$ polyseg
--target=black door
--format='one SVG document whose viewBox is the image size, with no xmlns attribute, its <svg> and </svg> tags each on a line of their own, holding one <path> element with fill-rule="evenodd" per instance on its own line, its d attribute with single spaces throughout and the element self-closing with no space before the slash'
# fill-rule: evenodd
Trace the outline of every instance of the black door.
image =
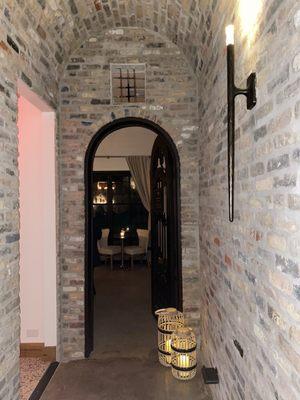
<svg viewBox="0 0 300 400">
<path fill-rule="evenodd" d="M 175 307 L 182 310 L 181 297 L 181 274 L 180 261 L 181 253 L 180 249 L 179 214 L 179 191 L 178 166 L 166 140 L 162 137 L 158 136 L 153 147 L 151 161 L 151 249 L 152 287 L 152 310 L 153 314 L 157 309 L 168 307 Z"/>
</svg>

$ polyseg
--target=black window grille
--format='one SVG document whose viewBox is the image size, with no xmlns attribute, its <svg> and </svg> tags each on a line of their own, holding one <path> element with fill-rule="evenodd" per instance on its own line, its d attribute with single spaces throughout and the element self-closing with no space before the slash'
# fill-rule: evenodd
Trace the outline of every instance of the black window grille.
<svg viewBox="0 0 300 400">
<path fill-rule="evenodd" d="M 113 64 L 112 69 L 112 91 L 113 101 L 115 104 L 122 103 L 136 103 L 145 102 L 145 69 L 144 65 L 135 65 L 137 66 L 122 65 L 118 66 Z"/>
</svg>

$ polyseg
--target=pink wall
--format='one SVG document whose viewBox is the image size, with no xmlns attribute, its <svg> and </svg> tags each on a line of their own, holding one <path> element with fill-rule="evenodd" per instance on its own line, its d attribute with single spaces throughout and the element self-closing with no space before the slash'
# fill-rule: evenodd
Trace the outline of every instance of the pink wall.
<svg viewBox="0 0 300 400">
<path fill-rule="evenodd" d="M 20 187 L 20 295 L 21 317 L 21 343 L 40 342 L 48 346 L 56 346 L 56 247 L 55 194 L 55 112 L 49 112 L 49 108 L 37 98 L 33 99 L 28 93 L 21 90 L 18 104 L 19 110 L 18 126 L 19 130 L 19 165 Z"/>
</svg>

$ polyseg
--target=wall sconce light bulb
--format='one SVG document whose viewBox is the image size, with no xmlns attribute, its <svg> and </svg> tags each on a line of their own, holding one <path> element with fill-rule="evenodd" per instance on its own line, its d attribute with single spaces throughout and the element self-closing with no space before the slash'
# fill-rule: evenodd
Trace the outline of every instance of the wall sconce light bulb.
<svg viewBox="0 0 300 400">
<path fill-rule="evenodd" d="M 231 25 L 226 26 L 225 30 L 226 34 L 226 45 L 234 45 L 234 25 L 230 24 Z"/>
</svg>

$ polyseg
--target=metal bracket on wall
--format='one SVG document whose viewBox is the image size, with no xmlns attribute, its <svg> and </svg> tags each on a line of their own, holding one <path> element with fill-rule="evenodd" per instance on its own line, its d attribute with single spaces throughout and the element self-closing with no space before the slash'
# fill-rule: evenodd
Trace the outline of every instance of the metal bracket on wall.
<svg viewBox="0 0 300 400">
<path fill-rule="evenodd" d="M 228 117 L 228 189 L 229 211 L 229 221 L 233 223 L 234 217 L 234 177 L 235 155 L 235 97 L 239 95 L 244 95 L 247 99 L 247 109 L 250 110 L 255 106 L 257 101 L 256 94 L 256 73 L 251 73 L 247 80 L 247 89 L 241 89 L 236 87 L 234 81 L 234 45 L 230 43 L 227 47 L 227 83 Z"/>
</svg>

